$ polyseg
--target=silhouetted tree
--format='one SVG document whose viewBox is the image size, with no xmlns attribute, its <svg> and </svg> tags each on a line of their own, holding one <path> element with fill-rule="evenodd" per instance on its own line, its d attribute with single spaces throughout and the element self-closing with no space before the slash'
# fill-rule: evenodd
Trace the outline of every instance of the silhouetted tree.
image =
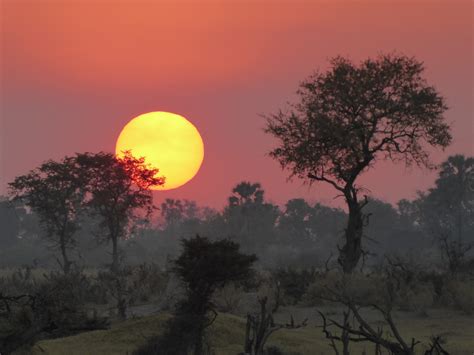
<svg viewBox="0 0 474 355">
<path fill-rule="evenodd" d="M 123 158 L 116 158 L 113 154 L 100 152 L 95 154 L 89 153 L 77 154 L 77 163 L 87 181 L 87 188 L 88 196 L 86 204 L 93 216 L 100 218 L 100 228 L 106 232 L 102 237 L 112 243 L 112 258 L 111 271 L 117 271 L 119 267 L 119 258 L 118 241 L 122 238 L 126 238 L 131 227 L 131 222 L 137 219 L 140 215 L 149 216 L 153 210 L 153 200 L 150 187 L 164 185 L 164 177 L 157 177 L 158 169 L 154 169 L 144 164 L 144 158 L 135 158 L 128 151 Z"/>
<path fill-rule="evenodd" d="M 206 238 L 198 236 L 191 239 L 182 239 L 183 252 L 174 262 L 174 270 L 185 286 L 185 299 L 179 303 L 174 316 L 168 323 L 167 330 L 161 339 L 155 340 L 141 351 L 145 354 L 151 348 L 158 354 L 171 354 L 182 355 L 191 352 L 197 355 L 203 354 L 203 343 L 204 331 L 215 319 L 217 315 L 211 300 L 214 292 L 219 288 L 223 287 L 230 282 L 247 280 L 252 274 L 251 266 L 256 259 L 255 255 L 247 255 L 240 253 L 238 243 L 227 240 L 210 241 Z"/>
<path fill-rule="evenodd" d="M 350 346 L 354 343 L 375 344 L 375 354 L 382 354 L 385 349 L 389 354 L 410 355 L 415 355 L 415 348 L 420 342 L 413 338 L 409 338 L 407 334 L 401 334 L 399 329 L 393 317 L 397 301 L 400 296 L 401 278 L 412 273 L 406 273 L 405 265 L 389 261 L 389 263 L 370 275 L 352 274 L 335 275 L 335 279 L 325 283 L 321 283 L 318 297 L 322 300 L 329 301 L 344 307 L 342 321 L 329 318 L 318 310 L 322 320 L 322 331 L 330 342 L 335 354 L 342 354 L 347 355 L 351 353 Z M 367 309 L 377 312 L 381 318 L 375 327 L 367 318 Z M 341 353 L 338 348 L 338 342 L 342 346 Z M 372 292 L 367 291 L 372 288 Z"/>
<path fill-rule="evenodd" d="M 84 180 L 77 168 L 75 157 L 66 157 L 58 162 L 50 160 L 42 164 L 37 168 L 24 175 L 15 178 L 13 182 L 9 183 L 10 193 L 14 200 L 20 200 L 33 210 L 38 217 L 42 226 L 45 230 L 47 239 L 53 248 L 61 253 L 61 260 L 57 259 L 65 274 L 69 273 L 72 262 L 67 252 L 77 244 L 73 236 L 79 228 L 78 218 L 84 195 Z"/>
<path fill-rule="evenodd" d="M 186 236 L 191 230 L 194 235 L 201 219 L 201 211 L 195 201 L 184 199 L 185 200 L 175 199 L 166 199 L 161 205 L 161 217 L 164 219 L 166 230 L 174 236 L 178 233 L 184 233 Z"/>
<path fill-rule="evenodd" d="M 309 222 L 310 227 L 316 234 L 315 238 L 320 241 L 331 242 L 330 245 L 336 241 L 335 237 L 339 237 L 343 231 L 344 223 L 347 218 L 347 214 L 342 209 L 334 208 L 317 203 L 312 207 Z"/>
<path fill-rule="evenodd" d="M 285 205 L 285 209 L 280 216 L 278 223 L 278 228 L 280 233 L 283 238 L 288 240 L 292 245 L 307 245 L 311 242 L 314 242 L 315 232 L 311 227 L 310 221 L 312 210 L 311 206 L 303 199 L 298 198 L 289 200 Z"/>
<path fill-rule="evenodd" d="M 144 164 L 144 158 L 134 158 L 129 151 L 121 158 L 116 158 L 113 154 L 103 152 L 94 154 L 88 153 L 77 154 L 77 163 L 87 181 L 87 195 L 86 204 L 92 216 L 99 219 L 99 228 L 106 233 L 100 236 L 107 241 L 112 243 L 111 284 L 115 284 L 113 294 L 117 301 L 117 307 L 120 318 L 126 318 L 126 284 L 127 270 L 120 268 L 120 262 L 118 244 L 119 240 L 127 237 L 134 226 L 131 222 L 136 220 L 140 217 L 148 217 L 153 211 L 153 201 L 150 187 L 164 185 L 164 177 L 157 177 L 158 169 L 154 169 Z"/>
<path fill-rule="evenodd" d="M 427 84 L 422 75 L 424 70 L 423 64 L 415 59 L 400 55 L 383 55 L 373 59 L 367 59 L 358 65 L 345 58 L 339 57 L 332 59 L 330 68 L 326 73 L 317 72 L 302 83 L 298 92 L 300 101 L 287 112 L 281 112 L 268 116 L 266 131 L 278 139 L 278 146 L 269 154 L 293 175 L 310 182 L 324 182 L 330 184 L 345 198 L 349 214 L 345 236 L 345 245 L 340 249 L 339 262 L 345 272 L 349 273 L 355 268 L 362 254 L 361 241 L 365 219 L 362 210 L 368 198 L 360 199 L 361 188 L 357 183 L 358 177 L 365 171 L 373 167 L 378 160 L 403 161 L 406 165 L 414 164 L 430 168 L 429 155 L 424 145 L 445 148 L 451 141 L 450 129 L 443 116 L 446 106 L 443 99 L 435 89 Z"/>
<path fill-rule="evenodd" d="M 161 205 L 161 215 L 166 223 L 166 227 L 168 228 L 172 227 L 181 222 L 184 217 L 184 208 L 183 204 L 181 200 L 170 199 L 166 199 Z"/>
<path fill-rule="evenodd" d="M 451 273 L 455 273 L 461 265 L 466 254 L 474 242 L 474 206 L 474 158 L 461 155 L 453 155 L 441 164 L 439 175 L 434 188 L 429 189 L 427 193 L 422 193 L 416 202 L 420 210 L 420 222 L 426 231 L 437 239 L 443 255 L 448 260 L 448 267 Z"/>
<path fill-rule="evenodd" d="M 398 211 L 390 204 L 380 200 L 372 198 L 364 209 L 365 214 L 370 222 L 367 227 L 364 234 L 367 240 L 367 246 L 364 251 L 370 255 L 375 256 L 377 252 L 381 256 L 387 252 L 393 252 L 407 243 L 402 243 L 403 234 L 402 236 L 400 232 L 401 228 Z"/>
<path fill-rule="evenodd" d="M 277 219 L 279 214 L 278 207 L 265 201 L 263 189 L 259 183 L 252 183 L 244 181 L 236 185 L 232 190 L 232 194 L 228 199 L 228 205 L 223 212 L 224 218 L 229 228 L 229 235 L 236 237 L 242 242 L 242 246 L 254 250 L 257 243 L 266 244 L 269 234 L 272 234 Z"/>
<path fill-rule="evenodd" d="M 258 313 L 252 314 L 248 313 L 247 316 L 245 337 L 244 344 L 244 354 L 249 355 L 259 355 L 270 354 L 272 353 L 270 349 L 265 349 L 265 346 L 268 340 L 273 333 L 281 329 L 295 329 L 307 326 L 308 319 L 302 320 L 304 321 L 296 325 L 292 314 L 290 317 L 290 322 L 285 324 L 276 323 L 273 316 L 278 307 L 278 302 L 276 302 L 276 306 L 271 309 L 267 304 L 269 298 L 265 296 L 258 299 L 259 306 L 260 309 Z"/>
</svg>

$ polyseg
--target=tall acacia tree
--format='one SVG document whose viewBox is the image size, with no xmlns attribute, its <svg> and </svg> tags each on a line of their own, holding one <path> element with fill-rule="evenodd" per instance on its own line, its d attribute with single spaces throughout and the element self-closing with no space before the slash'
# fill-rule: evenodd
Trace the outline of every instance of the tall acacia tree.
<svg viewBox="0 0 474 355">
<path fill-rule="evenodd" d="M 345 236 L 345 243 L 340 250 L 339 261 L 345 273 L 350 273 L 356 266 L 362 254 L 361 242 L 365 220 L 362 210 L 367 203 L 367 197 L 361 198 L 361 186 L 356 182 L 362 173 L 373 167 L 378 160 L 402 161 L 407 165 L 414 164 L 425 167 L 431 167 L 427 146 L 444 148 L 450 144 L 452 138 L 443 114 L 447 108 L 445 101 L 433 86 L 429 85 L 423 77 L 424 68 L 423 63 L 403 55 L 382 55 L 374 59 L 370 58 L 358 64 L 342 57 L 336 57 L 330 61 L 330 68 L 325 72 L 317 72 L 302 83 L 298 91 L 299 102 L 290 106 L 289 110 L 266 116 L 267 121 L 266 132 L 277 138 L 279 144 L 269 154 L 292 174 L 310 183 L 323 182 L 332 185 L 345 199 L 349 214 Z"/>
<path fill-rule="evenodd" d="M 131 221 L 137 217 L 139 213 L 144 213 L 146 217 L 153 211 L 153 200 L 150 187 L 163 185 L 166 180 L 162 177 L 157 177 L 158 169 L 151 168 L 145 164 L 144 158 L 134 158 L 129 151 L 121 158 L 117 158 L 114 154 L 102 152 L 98 153 L 85 153 L 77 155 L 77 163 L 87 181 L 86 190 L 88 194 L 86 205 L 95 217 L 99 218 L 101 230 L 105 231 L 103 238 L 112 243 L 112 256 L 111 271 L 118 272 L 119 268 L 119 252 L 118 243 L 121 238 L 125 238 L 129 229 Z"/>
<path fill-rule="evenodd" d="M 74 157 L 65 157 L 59 162 L 50 160 L 42 164 L 37 168 L 24 175 L 16 177 L 13 182 L 9 183 L 10 193 L 12 199 L 21 201 L 38 215 L 41 224 L 46 232 L 46 237 L 52 248 L 60 252 L 61 258 L 57 259 L 64 273 L 68 274 L 73 263 L 68 252 L 76 245 L 74 235 L 79 228 L 79 217 L 84 195 L 84 181 L 76 166 Z"/>
</svg>

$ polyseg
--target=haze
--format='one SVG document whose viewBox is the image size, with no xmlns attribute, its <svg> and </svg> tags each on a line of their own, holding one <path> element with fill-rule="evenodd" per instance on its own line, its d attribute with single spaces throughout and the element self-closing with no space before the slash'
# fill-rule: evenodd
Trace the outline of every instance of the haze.
<svg viewBox="0 0 474 355">
<path fill-rule="evenodd" d="M 453 127 L 453 144 L 445 153 L 437 152 L 433 157 L 437 163 L 455 153 L 473 155 L 473 27 L 473 5 L 472 1 L 364 2 L 276 2 L 270 8 L 266 2 L 215 2 L 198 5 L 194 2 L 133 2 L 116 4 L 111 2 L 2 1 L 1 108 L 0 194 L 4 194 L 7 182 L 45 160 L 83 151 L 113 151 L 118 134 L 126 122 L 141 113 L 152 111 L 169 111 L 184 115 L 197 126 L 204 139 L 206 155 L 202 168 L 194 179 L 180 189 L 156 193 L 157 204 L 166 198 L 188 198 L 216 208 L 222 207 L 233 186 L 241 180 L 259 181 L 265 189 L 269 199 L 279 204 L 298 196 L 333 204 L 334 192 L 327 186 L 307 187 L 296 180 L 290 184 L 275 161 L 265 156 L 274 141 L 262 132 L 264 121 L 259 114 L 275 112 L 293 97 L 299 83 L 316 69 L 326 69 L 328 58 L 341 54 L 357 60 L 383 52 L 395 51 L 414 56 L 425 62 L 428 80 L 445 96 L 450 107 L 447 116 Z M 416 191 L 430 187 L 437 174 L 387 163 L 379 165 L 362 180 L 375 196 L 391 202 L 415 196 Z"/>
</svg>

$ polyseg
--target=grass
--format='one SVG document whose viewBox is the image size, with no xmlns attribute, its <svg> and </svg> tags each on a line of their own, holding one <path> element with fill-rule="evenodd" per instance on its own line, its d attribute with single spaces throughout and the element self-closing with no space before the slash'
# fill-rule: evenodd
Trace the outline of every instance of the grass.
<svg viewBox="0 0 474 355">
<path fill-rule="evenodd" d="M 130 353 L 140 345 L 145 343 L 147 338 L 160 333 L 169 315 L 165 314 L 132 319 L 113 325 L 111 329 L 87 332 L 71 337 L 49 340 L 44 340 L 37 343 L 32 350 L 33 355 L 45 354 L 58 355 L 97 355 L 101 354 L 122 355 Z M 431 310 L 428 317 L 418 316 L 412 313 L 397 313 L 396 321 L 403 334 L 409 339 L 413 337 L 424 342 L 428 342 L 431 335 L 442 335 L 449 340 L 445 345 L 450 354 L 471 354 L 474 349 L 474 323 L 471 318 L 453 311 L 443 310 Z M 267 345 L 274 345 L 285 351 L 305 355 L 334 354 L 320 329 L 314 323 L 305 328 L 279 330 L 272 335 Z M 209 333 L 209 338 L 217 355 L 235 355 L 242 351 L 245 328 L 245 319 L 234 315 L 226 314 L 219 314 Z M 373 353 L 373 345 L 355 344 L 351 349 L 351 354 Z M 423 352 L 424 348 L 418 345 L 419 354 Z M 377 320 L 372 317 L 371 321 L 375 324 Z M 308 315 L 313 315 L 313 310 Z"/>
</svg>

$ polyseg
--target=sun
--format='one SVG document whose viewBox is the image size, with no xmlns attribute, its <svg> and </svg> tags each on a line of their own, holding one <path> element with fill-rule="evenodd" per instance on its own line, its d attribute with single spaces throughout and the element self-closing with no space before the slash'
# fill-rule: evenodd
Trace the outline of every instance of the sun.
<svg viewBox="0 0 474 355">
<path fill-rule="evenodd" d="M 138 116 L 129 121 L 122 130 L 116 142 L 116 156 L 121 157 L 124 151 L 129 150 L 133 156 L 137 158 L 144 157 L 146 163 L 159 170 L 159 176 L 165 176 L 165 185 L 152 188 L 156 190 L 168 190 L 177 188 L 184 185 L 194 177 L 200 169 L 204 156 L 204 146 L 202 138 L 196 127 L 192 123 L 182 116 L 177 114 L 159 111 L 146 113 Z"/>
</svg>

